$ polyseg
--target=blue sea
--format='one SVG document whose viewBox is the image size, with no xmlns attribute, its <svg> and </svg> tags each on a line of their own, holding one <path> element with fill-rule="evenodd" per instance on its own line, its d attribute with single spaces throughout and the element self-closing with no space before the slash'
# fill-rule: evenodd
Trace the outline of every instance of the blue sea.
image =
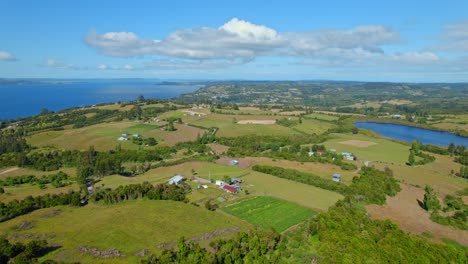
<svg viewBox="0 0 468 264">
<path fill-rule="evenodd" d="M 37 80 L 21 82 L 4 83 L 0 83 L 0 120 L 11 119 L 30 116 L 38 114 L 42 108 L 54 111 L 75 107 L 89 106 L 95 104 L 134 100 L 141 94 L 146 98 L 152 98 L 165 99 L 174 98 L 184 93 L 189 93 L 199 89 L 202 85 L 179 83 L 166 83 L 159 80 L 137 79 L 120 79 L 116 80 Z"/>
</svg>

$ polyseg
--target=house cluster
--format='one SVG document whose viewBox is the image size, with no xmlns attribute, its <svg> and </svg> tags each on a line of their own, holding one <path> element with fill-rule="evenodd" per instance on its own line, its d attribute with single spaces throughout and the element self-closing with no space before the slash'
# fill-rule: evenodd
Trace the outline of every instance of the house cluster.
<svg viewBox="0 0 468 264">
<path fill-rule="evenodd" d="M 129 133 L 125 132 L 126 133 L 122 133 L 122 135 L 116 140 L 121 141 L 126 141 L 130 140 L 129 135 Z M 137 138 L 141 136 L 140 135 L 136 133 L 135 132 L 132 136 Z"/>
<path fill-rule="evenodd" d="M 351 152 L 341 152 L 341 154 L 343 157 L 343 159 L 352 161 L 356 159 L 355 158 Z"/>
<path fill-rule="evenodd" d="M 326 151 L 324 150 L 315 150 L 317 151 L 312 151 L 308 152 L 309 157 L 311 157 L 315 155 L 319 155 L 320 156 L 326 153 Z"/>
<path fill-rule="evenodd" d="M 354 155 L 350 152 L 342 152 L 340 153 L 344 160 L 347 160 L 351 161 L 355 160 L 355 159 Z M 309 157 L 311 157 L 315 155 L 317 155 L 321 156 L 327 152 L 324 150 L 315 150 L 317 151 L 312 151 L 308 152 Z M 334 149 L 330 149 L 329 152 L 334 153 L 336 153 L 336 150 Z"/>
<path fill-rule="evenodd" d="M 190 111 L 184 111 L 187 112 L 183 115 L 186 116 L 194 116 L 203 117 L 207 116 L 207 114 L 198 112 Z"/>
<path fill-rule="evenodd" d="M 227 192 L 232 193 L 238 193 L 241 189 L 240 183 L 241 184 L 242 183 L 242 179 L 238 178 L 231 178 L 231 182 L 229 184 L 221 180 L 217 180 L 213 182 L 221 189 Z"/>
</svg>

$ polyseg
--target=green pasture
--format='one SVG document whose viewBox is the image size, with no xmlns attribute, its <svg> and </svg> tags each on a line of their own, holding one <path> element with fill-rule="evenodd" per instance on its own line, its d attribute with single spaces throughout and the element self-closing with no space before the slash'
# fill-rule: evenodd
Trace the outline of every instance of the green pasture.
<svg viewBox="0 0 468 264">
<path fill-rule="evenodd" d="M 316 212 L 308 208 L 286 201 L 266 196 L 258 196 L 253 198 L 241 201 L 237 203 L 224 207 L 223 211 L 240 218 L 254 225 L 267 229 L 271 227 L 275 228 L 277 231 L 282 232 L 292 226 L 302 222 L 316 214 Z"/>
<path fill-rule="evenodd" d="M 367 136 L 360 134 L 332 134 L 332 138 L 324 143 L 327 148 L 335 149 L 339 152 L 352 152 L 360 160 L 377 161 L 388 162 L 386 163 L 404 164 L 408 161 L 409 151 L 409 146 L 392 141 L 384 138 Z M 360 147 L 342 143 L 349 140 L 355 140 L 366 141 L 375 143 L 377 144 L 365 147 Z"/>
<path fill-rule="evenodd" d="M 321 120 L 330 121 L 334 121 L 339 119 L 339 117 L 335 115 L 329 115 L 318 113 L 313 113 L 305 115 L 305 117 Z"/>
<path fill-rule="evenodd" d="M 4 234 L 11 239 L 18 241 L 26 240 L 30 237 L 41 237 L 45 239 L 51 244 L 60 247 L 42 258 L 43 260 L 51 258 L 58 261 L 79 261 L 83 263 L 139 263 L 141 259 L 133 254 L 145 249 L 151 253 L 155 253 L 157 245 L 170 242 L 177 243 L 178 239 L 183 236 L 188 239 L 224 228 L 239 227 L 245 230 L 245 225 L 240 221 L 218 213 L 209 211 L 204 208 L 195 206 L 181 202 L 165 201 L 137 200 L 139 201 L 129 201 L 109 206 L 91 205 L 79 208 L 65 207 L 51 208 L 38 210 L 26 215 L 18 217 L 0 224 L 0 233 Z M 100 250 L 116 249 L 122 252 L 126 257 L 106 259 L 93 257 L 78 250 L 79 246 L 91 247 Z M 32 228 L 24 230 L 16 228 L 22 222 L 32 222 Z M 56 209 L 60 210 L 56 216 L 50 213 Z"/>
</svg>

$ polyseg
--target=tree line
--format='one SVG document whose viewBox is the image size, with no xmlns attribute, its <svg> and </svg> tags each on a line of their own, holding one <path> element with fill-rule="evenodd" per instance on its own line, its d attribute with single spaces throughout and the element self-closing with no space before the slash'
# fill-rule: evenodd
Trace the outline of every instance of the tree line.
<svg viewBox="0 0 468 264">
<path fill-rule="evenodd" d="M 68 193 L 56 194 L 48 194 L 34 197 L 28 196 L 24 199 L 20 201 L 16 200 L 6 203 L 0 202 L 0 222 L 2 222 L 28 213 L 39 209 L 52 207 L 62 205 L 66 205 L 79 206 L 81 202 L 80 192 L 70 191 Z"/>
<path fill-rule="evenodd" d="M 185 194 L 189 189 L 188 185 L 184 188 L 177 185 L 172 184 L 161 184 L 153 185 L 147 182 L 139 184 L 133 184 L 125 186 L 120 186 L 115 189 L 105 188 L 99 190 L 90 196 L 91 201 L 102 201 L 106 204 L 112 204 L 122 202 L 128 200 L 132 200 L 146 198 L 152 200 L 164 200 L 183 201 L 186 199 Z"/>
<path fill-rule="evenodd" d="M 302 183 L 310 185 L 324 189 L 337 192 L 342 194 L 346 194 L 348 188 L 345 184 L 322 178 L 319 176 L 310 173 L 302 172 L 296 170 L 290 169 L 286 169 L 281 167 L 277 167 L 265 165 L 257 165 L 252 166 L 252 170 L 272 175 L 278 177 Z"/>
<path fill-rule="evenodd" d="M 13 186 L 30 183 L 31 184 L 38 184 L 41 186 L 47 184 L 51 184 L 57 188 L 66 186 L 68 183 L 67 181 L 69 178 L 67 174 L 61 171 L 57 173 L 48 175 L 44 175 L 40 177 L 33 175 L 9 176 L 3 179 L 0 179 L 0 186 Z"/>
</svg>

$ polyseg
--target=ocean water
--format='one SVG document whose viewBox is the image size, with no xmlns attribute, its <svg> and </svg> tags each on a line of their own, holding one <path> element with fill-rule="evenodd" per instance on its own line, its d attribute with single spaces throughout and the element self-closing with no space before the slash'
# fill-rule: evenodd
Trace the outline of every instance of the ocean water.
<svg viewBox="0 0 468 264">
<path fill-rule="evenodd" d="M 44 108 L 55 111 L 73 107 L 80 107 L 103 103 L 134 100 L 141 94 L 146 98 L 152 98 L 165 99 L 174 98 L 184 93 L 189 93 L 199 89 L 202 85 L 186 84 L 165 84 L 158 80 L 131 79 L 129 80 L 76 80 L 42 81 L 28 82 L 20 84 L 10 84 L 0 83 L 0 120 L 11 119 L 36 115 Z"/>
</svg>

